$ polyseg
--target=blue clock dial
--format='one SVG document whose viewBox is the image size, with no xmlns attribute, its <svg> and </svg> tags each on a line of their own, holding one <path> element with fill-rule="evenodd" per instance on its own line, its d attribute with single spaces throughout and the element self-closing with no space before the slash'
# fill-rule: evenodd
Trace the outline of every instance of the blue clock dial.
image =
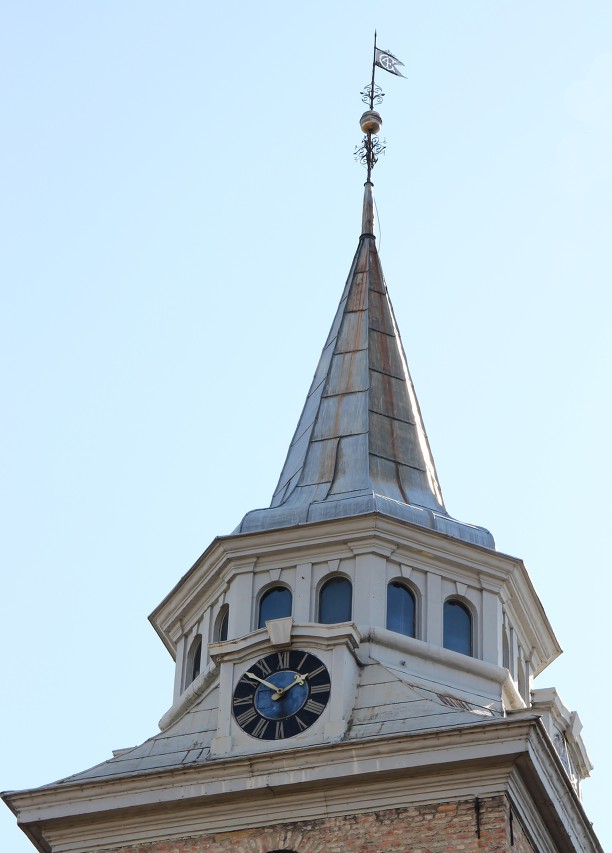
<svg viewBox="0 0 612 853">
<path fill-rule="evenodd" d="M 296 673 L 290 670 L 273 673 L 268 679 L 275 687 L 287 690 L 276 698 L 280 690 L 274 691 L 265 685 L 260 684 L 255 693 L 254 702 L 255 707 L 261 716 L 273 720 L 283 719 L 297 712 L 303 707 L 309 696 L 309 688 L 306 682 L 302 683 L 294 683 Z"/>
<path fill-rule="evenodd" d="M 329 673 L 320 660 L 308 652 L 293 650 L 287 650 L 267 655 L 255 663 L 243 675 L 235 688 L 233 700 L 233 714 L 238 725 L 248 734 L 256 738 L 269 740 L 292 737 L 309 728 L 319 717 L 328 703 L 331 689 Z"/>
</svg>

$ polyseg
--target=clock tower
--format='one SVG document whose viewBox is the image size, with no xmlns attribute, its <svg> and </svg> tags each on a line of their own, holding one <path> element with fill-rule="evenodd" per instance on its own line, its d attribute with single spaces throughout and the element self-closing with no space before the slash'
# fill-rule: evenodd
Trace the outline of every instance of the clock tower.
<svg viewBox="0 0 612 853">
<path fill-rule="evenodd" d="M 592 769 L 581 738 L 579 716 L 567 709 L 553 689 L 534 689 L 533 681 L 562 651 L 521 560 L 497 551 L 490 531 L 453 518 L 447 511 L 377 251 L 371 177 L 380 117 L 371 108 L 362 119 L 367 170 L 359 243 L 270 507 L 249 511 L 230 535 L 217 537 L 149 617 L 176 665 L 172 704 L 160 720 L 159 731 L 138 747 L 115 752 L 106 762 L 41 788 L 3 795 L 36 849 L 50 853 L 318 853 L 325 851 L 501 851 L 549 853 L 602 850 L 581 804 L 580 785 Z"/>
</svg>

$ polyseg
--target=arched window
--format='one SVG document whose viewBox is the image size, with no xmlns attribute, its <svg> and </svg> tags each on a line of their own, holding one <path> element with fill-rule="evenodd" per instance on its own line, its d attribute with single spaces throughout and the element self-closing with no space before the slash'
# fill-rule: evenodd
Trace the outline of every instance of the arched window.
<svg viewBox="0 0 612 853">
<path fill-rule="evenodd" d="M 526 663 L 523 656 L 522 650 L 520 650 L 520 655 L 518 663 L 518 673 L 517 684 L 519 693 L 528 706 L 530 704 L 529 687 L 529 683 Z"/>
<path fill-rule="evenodd" d="M 266 621 L 284 617 L 291 616 L 292 610 L 292 592 L 286 587 L 277 586 L 266 591 L 260 600 L 259 607 L 259 611 L 258 628 L 265 627 Z"/>
<path fill-rule="evenodd" d="M 201 667 L 202 645 L 202 639 L 201 635 L 197 635 L 193 640 L 190 646 L 187 657 L 185 688 L 194 681 L 200 673 Z"/>
<path fill-rule="evenodd" d="M 320 591 L 319 598 L 319 622 L 325 624 L 331 624 L 339 622 L 350 621 L 352 617 L 352 584 L 347 578 L 336 576 L 325 582 Z"/>
<path fill-rule="evenodd" d="M 508 633 L 505 625 L 502 630 L 502 663 L 503 667 L 509 670 L 510 668 L 510 648 L 509 644 Z"/>
<path fill-rule="evenodd" d="M 406 635 L 411 637 L 415 637 L 415 622 L 416 604 L 414 594 L 403 584 L 399 582 L 391 582 L 387 588 L 387 620 L 386 625 L 389 630 Z"/>
<path fill-rule="evenodd" d="M 472 647 L 472 617 L 467 607 L 459 601 L 451 599 L 444 603 L 443 620 L 443 644 L 445 648 L 471 656 L 473 652 Z"/>
<path fill-rule="evenodd" d="M 220 611 L 217 618 L 213 635 L 215 642 L 222 642 L 228 639 L 228 628 L 229 606 L 224 604 Z"/>
</svg>

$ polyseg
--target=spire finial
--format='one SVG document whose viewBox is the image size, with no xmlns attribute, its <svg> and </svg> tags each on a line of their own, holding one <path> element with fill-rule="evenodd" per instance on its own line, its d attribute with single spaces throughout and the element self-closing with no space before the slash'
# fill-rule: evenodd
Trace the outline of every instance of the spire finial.
<svg viewBox="0 0 612 853">
<path fill-rule="evenodd" d="M 397 68 L 404 65 L 400 60 L 388 51 L 382 51 L 377 46 L 377 34 L 375 30 L 371 82 L 361 91 L 362 101 L 370 107 L 361 117 L 360 126 L 364 135 L 361 146 L 355 149 L 355 158 L 364 164 L 367 168 L 367 184 L 371 184 L 371 174 L 380 154 L 385 150 L 385 144 L 380 142 L 378 135 L 382 125 L 382 119 L 380 115 L 373 107 L 381 103 L 384 96 L 382 89 L 375 82 L 375 71 L 377 66 L 397 76 L 404 77 Z"/>
</svg>

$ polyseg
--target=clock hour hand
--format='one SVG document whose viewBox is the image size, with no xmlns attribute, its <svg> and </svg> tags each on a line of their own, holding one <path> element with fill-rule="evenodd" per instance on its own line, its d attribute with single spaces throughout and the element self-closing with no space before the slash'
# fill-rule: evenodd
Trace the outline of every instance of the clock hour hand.
<svg viewBox="0 0 612 853">
<path fill-rule="evenodd" d="M 305 680 L 307 676 L 302 674 L 296 673 L 294 680 L 288 685 L 284 687 L 280 688 L 276 688 L 276 692 L 272 696 L 273 701 L 279 699 L 296 684 L 303 685 Z"/>
<path fill-rule="evenodd" d="M 303 685 L 307 679 L 314 675 L 319 673 L 321 669 L 308 673 L 303 674 L 297 673 L 293 682 L 283 688 L 276 688 L 276 692 L 272 695 L 272 699 L 277 700 L 281 698 L 284 694 L 297 684 Z"/>
<path fill-rule="evenodd" d="M 265 686 L 276 692 L 279 688 L 275 685 L 268 681 L 262 679 L 252 672 L 248 671 L 245 674 L 245 676 L 251 679 L 255 680 L 259 682 Z M 274 696 L 271 698 L 275 698 Z"/>
</svg>

